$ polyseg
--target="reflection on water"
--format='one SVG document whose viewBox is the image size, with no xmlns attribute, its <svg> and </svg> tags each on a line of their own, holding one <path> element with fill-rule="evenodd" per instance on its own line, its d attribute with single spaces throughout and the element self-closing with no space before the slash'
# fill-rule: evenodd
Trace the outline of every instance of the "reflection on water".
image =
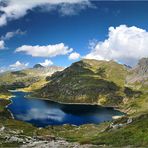
<svg viewBox="0 0 148 148">
<path fill-rule="evenodd" d="M 61 110 L 57 109 L 43 109 L 33 108 L 29 110 L 24 114 L 20 114 L 16 115 L 17 118 L 23 120 L 23 121 L 38 120 L 45 120 L 47 117 L 48 121 L 50 119 L 59 121 L 63 121 L 62 120 L 65 114 Z"/>
<path fill-rule="evenodd" d="M 95 123 L 95 124 L 103 122 L 112 120 L 112 117 L 118 115 L 123 115 L 121 112 L 117 111 L 112 108 L 105 108 L 95 105 L 83 105 L 65 104 L 61 104 L 50 101 L 38 99 L 28 99 L 24 97 L 27 93 L 21 92 L 13 92 L 15 96 L 16 97 L 12 97 L 13 103 L 8 106 L 8 108 L 12 113 L 15 119 L 16 119 L 28 122 L 40 127 L 43 127 L 49 125 L 55 125 L 70 124 L 79 125 L 89 123 Z"/>
</svg>

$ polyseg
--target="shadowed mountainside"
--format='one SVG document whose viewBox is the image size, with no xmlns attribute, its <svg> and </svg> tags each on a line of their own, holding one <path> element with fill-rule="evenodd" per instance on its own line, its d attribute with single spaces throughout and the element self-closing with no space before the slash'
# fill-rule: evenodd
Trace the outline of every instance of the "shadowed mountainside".
<svg viewBox="0 0 148 148">
<path fill-rule="evenodd" d="M 140 94 L 139 92 L 133 91 L 131 94 L 131 91 L 127 91 L 128 89 L 125 85 L 125 81 L 126 77 L 128 74 L 128 69 L 123 65 L 117 63 L 113 61 L 108 61 L 88 60 L 84 59 L 71 65 L 71 66 L 60 72 L 58 72 L 54 73 L 51 77 L 46 77 L 47 81 L 49 81 L 46 85 L 35 93 L 35 95 L 40 97 L 52 99 L 52 100 L 57 101 L 70 103 L 74 102 L 75 103 L 94 103 L 103 105 L 108 106 L 117 106 L 122 103 L 124 98 L 132 98 L 133 96 L 137 96 L 137 98 Z M 130 92 L 130 95 L 126 94 Z"/>
</svg>

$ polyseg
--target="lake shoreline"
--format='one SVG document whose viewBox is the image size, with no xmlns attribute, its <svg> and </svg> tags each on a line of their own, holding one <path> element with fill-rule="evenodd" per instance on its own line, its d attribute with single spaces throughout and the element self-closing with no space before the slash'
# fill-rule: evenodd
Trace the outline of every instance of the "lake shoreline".
<svg viewBox="0 0 148 148">
<path fill-rule="evenodd" d="M 57 101 L 53 101 L 53 99 L 45 98 L 38 97 L 34 97 L 29 95 L 24 96 L 29 99 L 37 99 L 35 98 L 47 101 L 52 101 L 50 102 L 58 103 L 64 105 L 83 105 L 98 106 L 104 108 L 113 109 L 117 111 L 119 111 L 123 113 L 123 114 L 127 114 L 128 113 L 124 110 L 120 109 L 120 107 L 116 106 L 103 106 L 96 103 L 70 103 L 66 102 L 65 104 L 65 102 Z M 21 91 L 27 93 L 31 93 L 33 92 L 29 92 Z"/>
<path fill-rule="evenodd" d="M 21 109 L 22 108 L 24 108 L 23 104 L 26 105 L 24 104 L 27 100 L 27 102 L 30 102 L 29 99 L 32 99 L 33 102 L 36 100 L 40 102 L 41 101 L 47 101 L 47 103 L 52 104 L 54 104 L 51 106 L 58 106 L 57 109 L 59 109 L 66 115 L 70 114 L 76 116 L 80 116 L 84 114 L 86 116 L 86 120 L 83 116 L 80 121 L 74 120 L 78 117 L 72 117 L 75 119 L 73 119 L 67 118 L 60 122 L 56 121 L 52 121 L 53 123 L 45 126 L 45 127 L 51 125 L 55 126 L 56 125 L 62 125 L 67 124 L 79 126 L 83 124 L 99 124 L 102 122 L 115 120 L 114 119 L 120 118 L 125 115 L 123 112 L 121 112 L 115 108 L 111 107 L 107 107 L 96 104 L 84 103 L 66 103 L 55 101 L 51 100 L 53 99 L 40 98 L 30 97 L 29 93 L 24 92 L 16 90 L 13 90 L 14 94 L 17 97 L 17 92 L 19 97 L 17 98 L 19 102 L 21 103 L 22 102 L 22 105 L 20 106 L 20 110 L 21 111 L 13 112 L 11 105 L 13 103 L 13 99 L 15 99 L 15 97 L 13 97 L 9 100 L 11 100 L 11 103 L 5 107 L 11 112 L 11 115 L 14 120 L 15 118 L 14 116 L 22 112 Z M 87 121 L 87 118 L 91 118 L 88 116 L 89 113 L 92 113 L 91 117 L 92 118 L 94 116 L 96 119 L 94 121 L 90 120 Z M 52 112 L 53 111 L 49 109 L 52 113 L 48 115 L 55 115 L 53 116 L 57 117 L 61 116 L 59 114 L 57 115 L 53 113 Z M 96 112 L 100 117 L 95 117 L 97 115 L 93 114 Z M 99 111 L 104 111 L 105 115 L 104 117 L 103 114 Z M 27 116 L 28 112 L 25 108 L 27 114 L 24 116 Z M 12 105 L 14 109 L 17 107 Z M 34 123 L 37 124 L 38 124 L 39 121 L 38 121 Z M 16 119 L 17 120 L 23 120 L 21 119 Z M 23 100 L 20 100 L 21 98 L 21 96 Z M 106 113 L 109 115 L 108 117 L 106 114 Z M 42 128 L 44 125 L 41 125 Z M 22 101 L 25 101 L 25 102 L 23 103 Z M 36 108 L 38 108 L 38 109 L 42 106 Z M 46 107 L 43 109 L 47 109 Z M 27 99 L 26 101 L 25 100 L 23 99 Z M 32 103 L 31 107 L 32 105 L 34 106 Z M 40 126 L 40 125 L 38 125 L 36 126 Z M 45 124 L 43 123 L 42 123 L 41 124 Z M 24 122 L 26 122 L 25 120 Z M 34 124 L 33 122 L 32 124 Z M 20 96 L 20 99 L 19 98 Z M 47 114 L 47 111 L 46 112 Z M 81 112 L 82 111 L 84 112 Z M 48 119 L 48 116 L 47 117 Z M 50 123 L 50 120 L 49 121 Z"/>
<path fill-rule="evenodd" d="M 47 98 L 35 97 L 28 95 L 24 96 L 29 99 L 38 99 L 42 100 L 49 101 L 56 103 L 58 103 L 64 105 L 84 105 L 97 106 L 107 108 L 116 109 L 114 110 L 119 110 L 119 107 L 115 106 L 103 106 L 96 103 L 77 103 L 73 102 L 75 103 L 71 103 L 65 102 L 67 103 L 59 101 L 55 101 L 52 99 Z M 23 90 L 22 92 L 24 92 Z"/>
<path fill-rule="evenodd" d="M 125 114 L 127 114 L 127 111 L 123 110 L 125 109 L 120 109 L 120 107 L 118 106 L 106 106 L 100 105 L 96 103 L 77 103 L 73 102 L 75 103 L 71 103 L 65 102 L 67 103 L 59 101 L 54 101 L 53 99 L 45 98 L 37 97 L 29 95 L 24 96 L 29 99 L 29 98 L 32 99 L 37 99 L 35 98 L 43 100 L 50 101 L 61 104 L 66 105 L 72 105 L 70 104 L 77 105 L 87 105 L 98 106 L 102 107 L 109 108 L 122 112 Z M 17 89 L 19 90 L 15 90 L 15 91 L 27 93 L 33 93 L 33 91 L 26 91 L 22 89 Z"/>
</svg>

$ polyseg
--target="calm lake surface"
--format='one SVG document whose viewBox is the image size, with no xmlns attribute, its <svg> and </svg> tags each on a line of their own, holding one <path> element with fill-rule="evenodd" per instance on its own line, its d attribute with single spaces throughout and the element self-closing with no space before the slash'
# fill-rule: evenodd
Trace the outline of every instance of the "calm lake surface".
<svg viewBox="0 0 148 148">
<path fill-rule="evenodd" d="M 13 115 L 15 119 L 31 123 L 36 126 L 40 127 L 44 127 L 48 125 L 54 125 L 71 124 L 78 125 L 90 123 L 98 124 L 99 123 L 112 120 L 112 117 L 115 116 L 123 115 L 124 114 L 112 108 L 108 108 L 102 107 L 95 105 L 87 105 L 63 104 L 57 103 L 50 101 L 38 99 L 29 99 L 24 96 L 28 94 L 27 93 L 21 92 L 14 92 L 12 93 L 16 96 L 12 98 L 13 103 L 7 107 L 11 112 Z"/>
</svg>

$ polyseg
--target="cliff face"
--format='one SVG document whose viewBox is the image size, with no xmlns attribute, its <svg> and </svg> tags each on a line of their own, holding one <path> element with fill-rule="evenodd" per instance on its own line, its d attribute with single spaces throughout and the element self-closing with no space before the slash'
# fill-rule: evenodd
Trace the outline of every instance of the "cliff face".
<svg viewBox="0 0 148 148">
<path fill-rule="evenodd" d="M 134 68 L 129 71 L 129 74 L 126 79 L 127 84 L 139 87 L 140 88 L 148 88 L 148 58 L 144 58 L 140 59 L 138 63 Z"/>
<path fill-rule="evenodd" d="M 148 58 L 141 58 L 143 59 L 139 60 L 138 66 L 139 68 L 139 72 L 140 70 L 142 74 L 148 74 Z"/>
</svg>

